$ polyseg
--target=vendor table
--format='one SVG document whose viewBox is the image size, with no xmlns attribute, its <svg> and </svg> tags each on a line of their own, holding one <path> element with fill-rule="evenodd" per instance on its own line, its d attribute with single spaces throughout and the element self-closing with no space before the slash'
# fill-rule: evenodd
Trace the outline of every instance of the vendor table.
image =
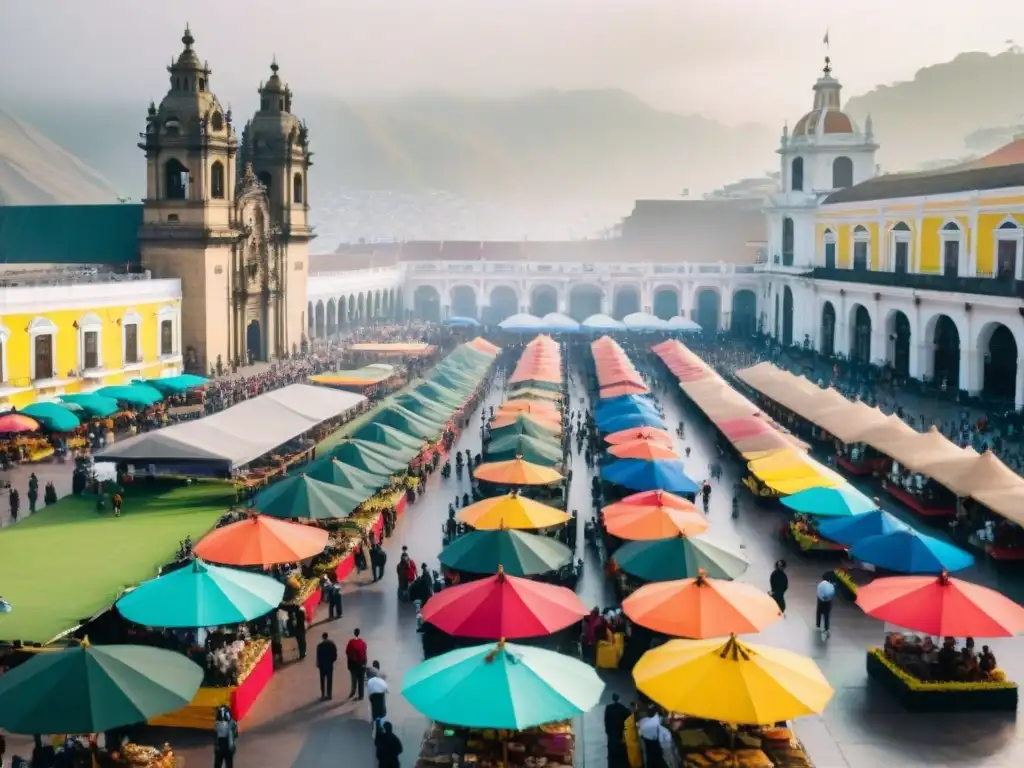
<svg viewBox="0 0 1024 768">
<path fill-rule="evenodd" d="M 312 624 L 316 610 L 322 599 L 322 588 L 318 587 L 306 598 L 302 606 L 305 614 L 307 625 Z"/>
</svg>

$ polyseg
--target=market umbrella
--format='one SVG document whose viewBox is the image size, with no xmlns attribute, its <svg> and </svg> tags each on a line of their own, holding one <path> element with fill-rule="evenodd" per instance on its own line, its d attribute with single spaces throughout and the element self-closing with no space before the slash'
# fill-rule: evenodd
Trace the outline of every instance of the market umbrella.
<svg viewBox="0 0 1024 768">
<path fill-rule="evenodd" d="M 563 396 L 558 392 L 547 390 L 532 388 L 525 388 L 516 391 L 514 394 L 517 399 L 528 399 L 553 402 L 560 402 Z"/>
<path fill-rule="evenodd" d="M 45 402 L 32 404 L 20 410 L 22 415 L 30 417 L 38 422 L 44 429 L 54 432 L 69 432 L 80 426 L 80 419 L 63 405 L 51 402 Z"/>
<path fill-rule="evenodd" d="M 899 573 L 928 573 L 937 574 L 943 571 L 957 571 L 971 566 L 974 562 L 973 556 L 961 549 L 936 538 L 924 535 L 908 528 L 865 538 L 854 543 L 850 550 L 851 558 Z"/>
<path fill-rule="evenodd" d="M 741 643 L 733 636 L 728 639 L 672 640 L 645 653 L 633 669 L 633 676 L 639 690 L 666 710 L 698 718 L 735 724 L 768 725 L 822 712 L 833 694 L 833 690 L 813 660 L 784 650 L 758 645 Z"/>
<path fill-rule="evenodd" d="M 708 638 L 759 632 L 782 616 L 774 599 L 764 590 L 745 583 L 712 579 L 701 572 L 696 578 L 646 584 L 626 598 L 622 605 L 623 611 L 635 623 L 664 635 L 692 638 Z"/>
<path fill-rule="evenodd" d="M 604 690 L 604 684 L 592 667 L 572 658 L 545 649 L 502 642 L 459 649 L 425 661 L 405 674 L 402 693 L 412 706 L 427 717 L 438 722 L 467 727 L 521 730 L 543 724 L 563 721 L 585 713 L 597 705 Z"/>
<path fill-rule="evenodd" d="M 298 518 L 316 520 L 337 520 L 346 518 L 371 495 L 357 490 L 333 485 L 302 474 L 291 476 L 273 483 L 256 495 L 252 503 L 253 507 L 264 514 L 283 519 Z"/>
<path fill-rule="evenodd" d="M 635 459 L 645 461 L 668 460 L 678 461 L 682 459 L 675 450 L 650 440 L 636 440 L 631 442 L 612 445 L 607 451 L 609 455 L 619 458 Z"/>
<path fill-rule="evenodd" d="M 631 383 L 622 383 L 620 384 L 610 385 L 601 387 L 599 391 L 599 395 L 601 399 L 617 397 L 630 394 L 645 394 L 649 393 L 649 389 L 643 384 Z"/>
<path fill-rule="evenodd" d="M 849 546 L 864 538 L 886 534 L 900 530 L 908 530 L 908 526 L 889 513 L 881 510 L 875 510 L 850 517 L 844 517 L 821 521 L 818 526 L 818 532 L 822 537 L 843 545 Z"/>
<path fill-rule="evenodd" d="M 660 489 L 675 493 L 696 494 L 698 487 L 695 482 L 685 475 L 682 462 L 666 460 L 644 461 L 637 459 L 620 459 L 602 467 L 600 476 L 610 483 L 637 491 Z"/>
<path fill-rule="evenodd" d="M 507 495 L 484 499 L 461 509 L 458 514 L 459 520 L 478 530 L 511 529 L 524 530 L 545 528 L 565 524 L 571 518 L 567 513 L 523 496 L 514 491 Z"/>
<path fill-rule="evenodd" d="M 518 413 L 541 414 L 557 417 L 559 413 L 557 406 L 553 403 L 544 401 L 516 400 L 509 400 L 501 404 L 497 409 L 498 413 L 503 413 L 507 414 Z"/>
<path fill-rule="evenodd" d="M 640 440 L 649 440 L 662 443 L 668 447 L 673 447 L 673 438 L 668 432 L 661 428 L 649 427 L 636 427 L 604 435 L 605 442 L 612 444 L 618 444 Z"/>
<path fill-rule="evenodd" d="M 686 511 L 696 511 L 694 503 L 689 500 L 666 491 L 655 489 L 631 494 L 610 505 L 606 506 L 604 510 L 618 509 L 620 505 L 670 507 Z"/>
<path fill-rule="evenodd" d="M 910 630 L 936 636 L 993 638 L 1013 636 L 1024 632 L 1024 608 L 997 591 L 972 583 L 952 578 L 944 572 L 937 576 L 903 576 L 877 579 L 859 588 L 856 603 L 870 616 Z"/>
<path fill-rule="evenodd" d="M 191 628 L 238 624 L 256 619 L 276 609 L 283 600 L 285 585 L 275 579 L 264 575 L 208 564 L 196 558 L 190 565 L 143 583 L 116 602 L 117 610 L 128 620 L 149 627 Z"/>
<path fill-rule="evenodd" d="M 93 646 L 84 643 L 77 647 L 38 651 L 27 661 L 0 675 L 0 727 L 12 733 L 31 734 L 97 733 L 125 726 L 143 723 L 150 718 L 178 710 L 191 702 L 203 679 L 203 669 L 183 655 L 163 649 L 135 645 Z"/>
<path fill-rule="evenodd" d="M 443 321 L 443 325 L 449 326 L 466 327 L 477 327 L 481 324 L 473 317 L 453 316 L 447 318 Z"/>
<path fill-rule="evenodd" d="M 594 411 L 594 418 L 600 423 L 616 418 L 635 415 L 661 417 L 661 415 L 653 403 L 648 401 L 625 403 L 602 407 L 604 400 Z"/>
<path fill-rule="evenodd" d="M 0 417 L 0 434 L 5 435 L 36 431 L 40 428 L 40 424 L 34 419 L 20 413 L 10 413 Z"/>
<path fill-rule="evenodd" d="M 629 540 L 651 540 L 683 536 L 694 536 L 705 532 L 709 526 L 707 519 L 692 503 L 689 509 L 683 509 L 673 506 L 656 506 L 617 502 L 602 509 L 603 524 L 608 533 L 619 538 Z"/>
<path fill-rule="evenodd" d="M 536 436 L 542 436 L 557 435 L 561 433 L 561 423 L 542 420 L 528 414 L 510 414 L 508 415 L 498 415 L 489 422 L 492 438 L 504 430 L 515 431 Z"/>
<path fill-rule="evenodd" d="M 484 448 L 485 459 L 490 462 L 514 459 L 520 457 L 529 462 L 535 464 L 552 467 L 562 463 L 564 458 L 562 447 L 558 442 L 550 439 L 535 438 L 525 435 L 506 435 L 487 443 Z"/>
<path fill-rule="evenodd" d="M 116 400 L 89 393 L 60 395 L 61 401 L 77 405 L 91 417 L 104 418 L 113 415 L 120 410 Z"/>
<path fill-rule="evenodd" d="M 550 635 L 581 620 L 587 613 L 587 609 L 573 591 L 567 588 L 507 575 L 501 569 L 496 575 L 448 588 L 436 594 L 427 601 L 421 612 L 423 620 L 453 636 L 486 639 L 516 639 Z"/>
<path fill-rule="evenodd" d="M 562 475 L 553 469 L 528 462 L 521 457 L 510 460 L 481 464 L 475 468 L 473 475 L 476 479 L 508 486 L 537 485 L 548 485 L 562 480 Z"/>
<path fill-rule="evenodd" d="M 391 449 L 406 451 L 411 450 L 417 452 L 421 450 L 424 444 L 424 440 L 383 423 L 371 422 L 357 430 L 351 435 L 355 439 L 362 440 Z"/>
<path fill-rule="evenodd" d="M 701 536 L 632 541 L 622 545 L 612 555 L 619 568 L 628 574 L 644 581 L 653 582 L 693 578 L 700 574 L 702 570 L 713 578 L 734 579 L 742 575 L 748 567 L 748 562 L 738 549 L 721 545 Z"/>
<path fill-rule="evenodd" d="M 376 475 L 388 476 L 405 472 L 409 468 L 407 463 L 388 458 L 373 450 L 374 444 L 359 440 L 344 440 L 330 452 L 331 457 L 345 464 L 351 465 L 363 471 Z"/>
<path fill-rule="evenodd" d="M 247 519 L 216 529 L 203 538 L 194 548 L 196 556 L 208 561 L 229 565 L 269 565 L 301 561 L 321 553 L 329 540 L 329 533 L 325 530 L 306 525 L 288 522 L 263 515 L 252 515 Z"/>
<path fill-rule="evenodd" d="M 665 428 L 665 421 L 655 413 L 636 413 L 617 416 L 604 420 L 597 420 L 597 426 L 601 432 L 612 433 L 624 430 L 652 427 L 661 429 Z"/>
<path fill-rule="evenodd" d="M 824 517 L 845 517 L 867 513 L 878 509 L 877 503 L 850 485 L 843 485 L 836 487 L 816 487 L 807 489 L 781 499 L 782 504 L 795 512 Z"/>
<path fill-rule="evenodd" d="M 494 574 L 503 568 L 505 573 L 515 576 L 533 576 L 557 570 L 572 561 L 572 553 L 566 545 L 551 537 L 522 532 L 518 530 L 499 529 L 495 530 L 473 530 L 457 538 L 442 550 L 439 558 L 442 565 L 450 569 L 471 573 Z"/>
<path fill-rule="evenodd" d="M 356 490 L 371 495 L 379 489 L 389 484 L 388 476 L 373 474 L 328 456 L 313 462 L 306 467 L 305 473 L 308 477 L 341 487 Z"/>
<path fill-rule="evenodd" d="M 108 386 L 97 390 L 92 394 L 113 399 L 119 402 L 124 402 L 134 407 L 147 407 L 163 400 L 163 396 L 158 390 L 147 384 L 139 384 L 135 385 L 126 385 Z"/>
</svg>

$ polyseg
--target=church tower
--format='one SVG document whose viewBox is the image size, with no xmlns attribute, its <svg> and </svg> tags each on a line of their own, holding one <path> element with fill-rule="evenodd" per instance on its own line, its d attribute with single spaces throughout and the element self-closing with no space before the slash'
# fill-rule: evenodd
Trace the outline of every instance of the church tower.
<svg viewBox="0 0 1024 768">
<path fill-rule="evenodd" d="M 294 350 L 301 345 L 307 325 L 307 283 L 310 241 L 315 237 L 308 223 L 309 199 L 308 172 L 311 164 L 308 129 L 292 112 L 292 91 L 279 75 L 279 67 L 275 59 L 270 66 L 271 77 L 258 88 L 261 106 L 243 130 L 241 154 L 245 165 L 251 164 L 253 171 L 266 190 L 269 202 L 270 221 L 282 250 L 282 273 L 280 283 L 282 338 L 286 347 L 282 352 Z"/>
<path fill-rule="evenodd" d="M 186 27 L 182 40 L 183 50 L 168 68 L 169 89 L 159 105 L 150 104 L 140 147 L 146 154 L 147 180 L 140 244 L 142 266 L 158 278 L 179 278 L 182 286 L 181 337 L 184 349 L 172 351 L 183 356 L 186 369 L 208 374 L 219 358 L 222 366 L 229 366 L 232 359 L 229 323 L 232 255 L 241 233 L 234 223 L 236 140 L 230 113 L 223 110 L 211 88 L 211 68 L 197 56 L 190 28 Z"/>
</svg>

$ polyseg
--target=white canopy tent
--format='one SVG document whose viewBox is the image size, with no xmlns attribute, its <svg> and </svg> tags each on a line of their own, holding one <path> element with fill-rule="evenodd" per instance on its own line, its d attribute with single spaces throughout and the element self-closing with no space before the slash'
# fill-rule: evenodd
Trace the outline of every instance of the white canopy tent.
<svg viewBox="0 0 1024 768">
<path fill-rule="evenodd" d="M 243 402 L 224 411 L 196 420 L 145 433 L 111 445 L 95 456 L 96 462 L 121 462 L 133 465 L 186 465 L 198 473 L 203 467 L 225 474 L 247 464 L 330 419 L 343 415 L 367 400 L 363 395 L 335 389 L 302 384 L 293 384 Z"/>
</svg>

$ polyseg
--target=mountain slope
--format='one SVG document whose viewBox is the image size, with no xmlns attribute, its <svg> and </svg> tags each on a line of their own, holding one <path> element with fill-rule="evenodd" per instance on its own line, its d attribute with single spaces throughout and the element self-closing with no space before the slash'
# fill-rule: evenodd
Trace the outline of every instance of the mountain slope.
<svg viewBox="0 0 1024 768">
<path fill-rule="evenodd" d="M 8 113 L 0 110 L 0 205 L 58 204 L 74 204 L 112 202 L 116 199 L 116 192 L 104 177 L 31 126 Z"/>
</svg>

